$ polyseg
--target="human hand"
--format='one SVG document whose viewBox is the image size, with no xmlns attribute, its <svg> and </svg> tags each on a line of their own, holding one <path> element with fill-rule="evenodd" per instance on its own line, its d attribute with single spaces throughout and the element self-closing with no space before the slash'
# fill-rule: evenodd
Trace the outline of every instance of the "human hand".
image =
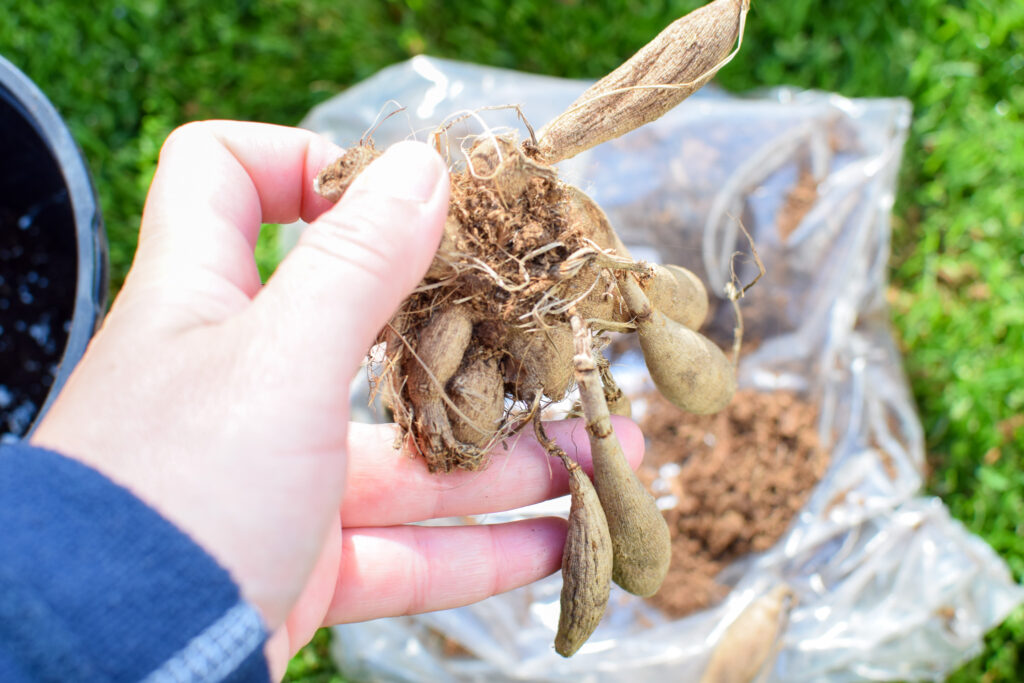
<svg viewBox="0 0 1024 683">
<path fill-rule="evenodd" d="M 342 150 L 307 131 L 256 124 L 205 122 L 181 127 L 166 141 L 147 201 L 132 269 L 100 332 L 31 440 L 79 459 L 134 492 L 193 538 L 231 573 L 246 599 L 258 608 L 273 636 L 266 650 L 274 675 L 280 676 L 288 659 L 320 625 L 458 606 L 531 582 L 557 569 L 565 532 L 562 520 L 544 519 L 502 525 L 447 528 L 406 526 L 407 522 L 513 508 L 567 492 L 566 476 L 528 436 L 518 440 L 482 473 L 428 474 L 422 461 L 394 451 L 392 427 L 348 425 L 348 387 L 376 333 L 424 274 L 439 242 L 448 202 L 448 179 L 442 160 L 423 144 L 397 144 L 363 173 L 335 207 L 311 192 L 313 177 Z M 291 222 L 299 217 L 312 223 L 266 285 L 262 287 L 252 252 L 262 222 Z M 586 433 L 579 422 L 551 425 L 548 432 L 589 469 Z M 615 427 L 634 466 L 639 460 L 643 442 L 634 424 L 622 419 Z"/>
</svg>

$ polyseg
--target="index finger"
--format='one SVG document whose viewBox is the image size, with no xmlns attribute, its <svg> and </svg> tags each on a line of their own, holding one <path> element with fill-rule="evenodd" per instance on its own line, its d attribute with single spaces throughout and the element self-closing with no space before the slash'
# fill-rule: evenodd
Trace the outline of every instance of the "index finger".
<svg viewBox="0 0 1024 683">
<path fill-rule="evenodd" d="M 187 124 L 173 131 L 161 150 L 159 164 L 147 197 L 135 264 L 144 263 L 144 270 L 177 285 L 181 270 L 199 270 L 219 275 L 251 298 L 261 286 L 252 254 L 262 223 L 291 222 L 301 218 L 310 222 L 332 205 L 313 191 L 313 180 L 320 169 L 343 153 L 339 147 L 308 130 L 266 124 L 230 121 L 206 121 Z"/>
<path fill-rule="evenodd" d="M 345 497 L 341 512 L 343 526 L 387 526 L 438 518 L 488 513 L 514 509 L 568 493 L 568 477 L 561 463 L 547 454 L 531 435 L 521 433 L 508 439 L 509 451 L 496 446 L 487 467 L 475 472 L 459 471 L 443 474 L 429 472 L 423 459 L 394 450 L 394 426 L 350 424 L 349 433 L 349 466 Z M 588 435 L 583 420 L 575 419 L 545 424 L 548 435 L 588 472 L 592 470 Z M 644 447 L 643 436 L 635 423 L 625 418 L 613 417 L 613 427 L 631 467 L 636 468 L 642 459 Z"/>
</svg>

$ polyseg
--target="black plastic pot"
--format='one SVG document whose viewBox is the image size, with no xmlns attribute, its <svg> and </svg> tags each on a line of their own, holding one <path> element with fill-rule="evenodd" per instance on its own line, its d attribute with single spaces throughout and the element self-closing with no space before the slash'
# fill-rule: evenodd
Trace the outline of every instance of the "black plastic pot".
<svg viewBox="0 0 1024 683">
<path fill-rule="evenodd" d="M 83 157 L 61 117 L 35 84 L 4 58 L 0 57 L 0 439 L 9 440 L 27 435 L 43 415 L 82 356 L 101 319 L 105 307 L 108 284 L 106 240 L 97 201 Z"/>
</svg>

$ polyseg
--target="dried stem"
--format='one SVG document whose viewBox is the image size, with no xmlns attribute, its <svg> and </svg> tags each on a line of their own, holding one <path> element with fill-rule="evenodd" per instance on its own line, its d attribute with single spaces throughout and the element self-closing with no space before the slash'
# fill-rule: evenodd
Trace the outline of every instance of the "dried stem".
<svg viewBox="0 0 1024 683">
<path fill-rule="evenodd" d="M 635 279 L 627 274 L 624 274 L 617 279 L 619 291 L 628 310 L 632 312 L 636 319 L 641 320 L 645 320 L 651 316 L 653 312 L 652 307 L 648 298 Z"/>
<path fill-rule="evenodd" d="M 605 393 L 598 367 L 593 355 L 590 329 L 578 315 L 572 315 L 571 322 L 574 339 L 575 353 L 573 360 L 576 381 L 579 388 L 581 410 L 587 421 L 587 431 L 591 435 L 592 443 L 612 441 L 616 442 L 610 450 L 622 451 L 613 431 L 608 406 L 605 400 Z M 592 444 L 592 452 L 598 449 Z"/>
</svg>

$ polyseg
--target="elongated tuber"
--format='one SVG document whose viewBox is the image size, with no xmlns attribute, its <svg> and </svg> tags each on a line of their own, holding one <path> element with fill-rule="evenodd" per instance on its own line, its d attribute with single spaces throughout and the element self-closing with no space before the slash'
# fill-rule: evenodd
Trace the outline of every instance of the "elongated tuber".
<svg viewBox="0 0 1024 683">
<path fill-rule="evenodd" d="M 602 617 L 609 598 L 613 562 L 612 557 L 612 544 L 606 518 L 593 485 L 578 464 L 562 458 L 569 472 L 571 503 L 567 539 L 563 550 L 562 565 L 563 583 L 560 600 L 561 611 L 555 641 L 555 649 L 561 656 L 568 657 L 575 653 L 595 630 Z"/>
<path fill-rule="evenodd" d="M 565 113 L 546 125 L 539 133 L 541 154 L 550 164 L 569 158 L 601 143 L 620 136 L 662 116 L 707 82 L 726 60 L 738 38 L 749 6 L 749 0 L 716 0 L 675 21 L 628 60 L 582 94 Z"/>
<path fill-rule="evenodd" d="M 470 342 L 473 324 L 467 312 L 463 307 L 452 307 L 438 310 L 419 334 L 416 355 L 407 359 L 406 374 L 408 378 L 407 390 L 421 434 L 425 436 L 426 442 L 419 445 L 426 455 L 434 453 L 441 453 L 455 441 L 442 396 L 448 381 L 459 368 L 465 351 Z"/>
<path fill-rule="evenodd" d="M 769 661 L 776 647 L 785 620 L 784 610 L 788 609 L 793 593 L 787 585 L 780 585 L 767 594 L 760 597 L 745 609 L 727 629 L 716 646 L 699 683 L 752 683 Z"/>
<path fill-rule="evenodd" d="M 612 541 L 614 563 L 613 580 L 624 589 L 639 596 L 647 597 L 657 592 L 668 570 L 671 552 L 671 541 L 668 527 L 653 498 L 645 489 L 629 466 L 619 443 L 612 429 L 609 411 L 604 396 L 604 391 L 590 347 L 589 331 L 579 317 L 573 317 L 572 322 L 576 345 L 576 354 L 573 358 L 576 380 L 580 390 L 581 407 L 587 420 L 587 428 L 594 466 L 595 486 L 607 519 Z"/>
<path fill-rule="evenodd" d="M 735 368 L 724 352 L 706 337 L 683 326 L 652 307 L 649 300 L 633 277 L 627 273 L 619 278 L 620 290 L 627 307 L 633 314 L 642 351 L 653 381 L 662 395 L 682 410 L 698 414 L 713 414 L 726 406 L 736 390 Z"/>
<path fill-rule="evenodd" d="M 513 327 L 507 331 L 506 346 L 508 357 L 506 364 L 506 380 L 516 388 L 516 397 L 531 402 L 535 396 L 544 395 L 558 401 L 564 396 L 572 380 L 572 358 L 573 346 L 571 331 L 563 325 L 542 330 L 528 331 Z"/>
</svg>

